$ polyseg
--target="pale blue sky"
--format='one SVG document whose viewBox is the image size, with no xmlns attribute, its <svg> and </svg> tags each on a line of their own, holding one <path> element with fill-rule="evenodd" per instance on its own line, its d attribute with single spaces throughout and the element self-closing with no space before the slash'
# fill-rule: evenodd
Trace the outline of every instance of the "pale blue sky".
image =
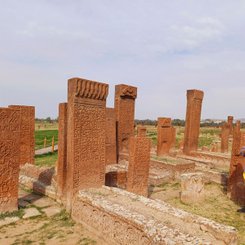
<svg viewBox="0 0 245 245">
<path fill-rule="evenodd" d="M 202 89 L 205 93 L 202 118 L 224 118 L 228 115 L 233 115 L 237 118 L 244 118 L 245 86 L 245 0 L 151 0 L 37 0 L 0 0 L 0 106 L 11 104 L 36 105 L 36 113 L 38 117 L 57 116 L 58 103 L 66 101 L 67 85 L 67 79 L 73 77 L 83 77 L 89 79 L 110 83 L 110 95 L 108 99 L 108 106 L 113 106 L 114 84 L 123 83 L 138 86 L 138 97 L 136 107 L 136 117 L 140 119 L 148 118 L 154 119 L 160 116 L 166 116 L 174 118 L 184 118 L 186 106 L 186 90 L 191 88 Z"/>
</svg>

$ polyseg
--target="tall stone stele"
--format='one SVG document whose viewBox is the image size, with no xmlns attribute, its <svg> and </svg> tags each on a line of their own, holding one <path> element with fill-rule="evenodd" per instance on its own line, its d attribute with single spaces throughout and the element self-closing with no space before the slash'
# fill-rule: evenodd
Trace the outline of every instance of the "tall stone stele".
<svg viewBox="0 0 245 245">
<path fill-rule="evenodd" d="M 169 153 L 175 142 L 175 129 L 172 127 L 171 122 L 171 118 L 158 118 L 157 137 L 157 156 L 161 156 Z"/>
<path fill-rule="evenodd" d="M 230 129 L 230 125 L 228 123 L 224 123 L 226 124 L 222 125 L 221 132 L 221 152 L 223 153 L 228 152 L 229 146 L 229 141 Z"/>
<path fill-rule="evenodd" d="M 227 118 L 227 122 L 229 126 L 230 131 L 229 134 L 232 135 L 233 131 L 233 121 L 234 117 L 232 116 L 228 116 Z"/>
<path fill-rule="evenodd" d="M 184 143 L 183 153 L 188 154 L 192 151 L 197 151 L 198 147 L 198 142 L 200 126 L 202 104 L 202 101 L 204 96 L 204 92 L 199 90 L 187 90 L 187 101 L 186 120 L 185 124 Z"/>
<path fill-rule="evenodd" d="M 68 104 L 66 103 L 60 103 L 59 106 L 59 118 L 58 139 L 58 151 L 57 172 L 57 191 L 58 197 L 61 201 L 66 202 L 66 193 L 67 173 L 67 139 L 68 121 L 68 117 L 67 110 Z"/>
<path fill-rule="evenodd" d="M 241 130 L 240 121 L 237 121 L 236 125 L 233 130 L 233 139 L 232 150 L 229 175 L 227 192 L 231 199 L 238 204 L 244 207 L 245 203 L 245 185 L 243 177 L 243 173 L 245 169 L 245 157 L 241 154 L 240 153 L 242 145 L 241 144 Z"/>
<path fill-rule="evenodd" d="M 21 115 L 20 110 L 11 108 L 0 108 L 0 212 L 11 212 L 18 209 L 18 185 L 19 179 L 20 157 L 20 135 L 21 119 Z"/>
<path fill-rule="evenodd" d="M 113 164 L 117 163 L 116 140 L 116 122 L 115 109 L 113 108 L 106 108 L 106 164 Z"/>
<path fill-rule="evenodd" d="M 68 81 L 68 102 L 67 111 L 68 115 L 67 120 L 68 127 L 67 128 L 67 179 L 66 183 L 67 195 L 67 209 L 70 209 L 73 195 L 81 189 L 88 188 L 95 188 L 100 187 L 105 184 L 106 144 L 106 99 L 108 95 L 108 84 L 88 80 L 80 78 L 73 78 Z"/>
<path fill-rule="evenodd" d="M 119 84 L 121 85 L 116 85 L 115 90 L 115 110 L 116 114 L 117 136 L 117 155 L 119 159 L 120 153 L 124 153 L 128 154 L 129 150 L 129 141 L 130 137 L 134 136 L 134 127 L 135 105 L 135 100 L 137 97 L 137 88 L 135 87 L 123 84 Z"/>
<path fill-rule="evenodd" d="M 20 164 L 23 165 L 27 163 L 32 164 L 34 164 L 35 160 L 34 161 L 35 151 L 35 108 L 34 106 L 14 105 L 10 105 L 9 108 L 16 109 L 20 111 L 21 117 L 21 128 L 20 133 L 21 131 L 20 138 Z"/>
<path fill-rule="evenodd" d="M 135 193 L 139 195 L 148 196 L 148 181 L 149 177 L 150 159 L 151 140 L 145 136 L 145 130 L 141 128 L 138 132 L 138 136 L 136 137 L 131 137 L 130 140 L 129 161 L 127 177 L 127 191 Z"/>
</svg>

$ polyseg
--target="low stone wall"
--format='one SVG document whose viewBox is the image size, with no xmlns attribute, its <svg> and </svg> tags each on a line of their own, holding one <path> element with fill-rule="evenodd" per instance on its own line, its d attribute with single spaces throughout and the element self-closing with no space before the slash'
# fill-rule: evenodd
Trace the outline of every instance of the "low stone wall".
<svg viewBox="0 0 245 245">
<path fill-rule="evenodd" d="M 88 190 L 80 191 L 74 200 L 72 212 L 72 217 L 75 221 L 87 226 L 106 240 L 109 244 L 149 244 L 224 244 L 237 244 L 237 236 L 236 231 L 233 227 L 225 226 L 199 216 L 191 214 L 173 207 L 159 200 L 153 200 L 122 190 L 115 188 L 104 187 L 99 189 Z"/>
<path fill-rule="evenodd" d="M 173 164 L 162 162 L 164 161 L 151 160 L 150 165 L 150 169 L 154 169 L 156 171 L 162 171 L 162 170 L 171 172 L 172 174 L 172 178 L 175 179 L 179 179 L 181 174 L 185 173 L 192 172 L 195 170 L 195 163 L 187 163 Z"/>
<path fill-rule="evenodd" d="M 202 152 L 191 152 L 190 156 L 200 158 L 206 160 L 207 160 L 213 163 L 214 167 L 225 167 L 229 168 L 230 164 L 230 155 L 224 154 L 218 154 Z"/>
<path fill-rule="evenodd" d="M 46 167 L 38 167 L 34 165 L 30 164 L 24 164 L 20 169 L 19 183 L 26 188 L 31 189 L 35 192 L 41 194 L 48 196 L 54 199 L 56 199 L 56 192 L 57 192 L 55 176 L 55 169 L 54 167 L 50 168 Z"/>
</svg>

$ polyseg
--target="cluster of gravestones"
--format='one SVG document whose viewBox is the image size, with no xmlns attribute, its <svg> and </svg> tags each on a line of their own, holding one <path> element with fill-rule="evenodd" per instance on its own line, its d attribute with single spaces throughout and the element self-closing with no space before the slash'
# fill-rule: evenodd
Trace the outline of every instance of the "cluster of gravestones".
<svg viewBox="0 0 245 245">
<path fill-rule="evenodd" d="M 151 142 L 146 133 L 146 128 L 139 126 L 137 136 L 135 136 L 134 122 L 135 108 L 135 102 L 137 95 L 137 87 L 121 84 L 115 87 L 115 108 L 106 108 L 106 101 L 109 90 L 108 84 L 77 78 L 73 78 L 68 81 L 68 102 L 59 104 L 59 134 L 57 172 L 58 197 L 69 210 L 72 206 L 73 195 L 81 189 L 102 187 L 105 183 L 105 173 L 106 165 L 116 163 L 126 158 L 129 162 L 127 176 L 127 190 L 138 194 L 147 196 L 150 161 Z M 18 179 L 20 165 L 27 163 L 34 163 L 34 153 L 35 108 L 26 106 L 11 106 L 7 108 L 0 108 L 0 211 L 10 211 L 17 209 L 18 193 Z M 197 90 L 187 90 L 187 104 L 185 133 L 183 145 L 183 152 L 187 154 L 198 149 L 198 142 L 202 103 L 204 92 Z M 237 184 L 242 178 L 241 172 L 245 162 L 239 151 L 242 143 L 242 135 L 238 124 L 233 131 L 234 137 L 230 173 L 229 189 L 233 200 L 245 203 L 244 190 Z M 170 118 L 158 118 L 158 132 L 157 155 L 167 154 L 175 144 L 176 130 L 172 127 Z M 222 129 L 222 140 L 227 139 L 232 131 L 232 122 L 233 118 L 229 118 L 229 122 Z M 222 150 L 227 147 L 225 142 Z"/>
</svg>

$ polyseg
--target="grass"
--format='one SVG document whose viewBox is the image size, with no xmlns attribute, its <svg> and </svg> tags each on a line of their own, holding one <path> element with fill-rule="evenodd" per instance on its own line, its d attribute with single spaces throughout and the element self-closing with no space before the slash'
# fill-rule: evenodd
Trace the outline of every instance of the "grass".
<svg viewBox="0 0 245 245">
<path fill-rule="evenodd" d="M 177 195 L 171 198 L 166 199 L 166 203 L 167 202 L 176 207 L 184 210 L 188 212 L 196 214 L 207 218 L 223 224 L 229 225 L 234 227 L 238 230 L 239 244 L 245 244 L 245 214 L 237 211 L 241 208 L 229 199 L 221 186 L 217 184 L 212 183 L 205 185 L 206 198 L 202 203 L 190 205 L 182 203 L 180 199 Z M 161 195 L 165 196 L 172 192 L 180 189 L 180 185 L 176 183 L 171 184 L 165 184 L 158 186 L 163 188 L 163 191 Z"/>
<path fill-rule="evenodd" d="M 58 159 L 58 153 L 57 151 L 53 153 L 48 153 L 41 155 L 36 155 L 35 158 L 35 165 L 41 167 L 45 166 L 46 167 L 51 167 L 55 166 L 55 164 Z"/>
<path fill-rule="evenodd" d="M 36 122 L 35 125 L 35 130 L 57 130 L 58 128 L 58 123 L 56 122 L 50 123 L 52 122 Z"/>
<path fill-rule="evenodd" d="M 220 140 L 219 134 L 221 133 L 221 129 L 220 128 L 210 127 L 202 127 L 200 128 L 199 141 L 199 147 L 204 147 L 202 146 L 211 147 L 212 144 Z M 147 126 L 147 136 L 152 139 L 152 142 L 155 147 L 157 144 L 157 129 L 154 127 Z M 184 127 L 176 127 L 177 131 L 176 136 L 176 148 L 180 148 L 179 147 L 180 142 L 184 139 Z"/>
<path fill-rule="evenodd" d="M 47 142 L 46 147 L 48 147 L 52 145 L 52 139 L 54 135 L 54 138 L 55 146 L 58 142 L 58 130 L 56 129 L 54 130 L 39 130 L 35 131 L 35 150 L 44 148 L 44 140 L 46 136 Z"/>
<path fill-rule="evenodd" d="M 22 218 L 23 214 L 24 216 L 24 211 L 23 209 L 19 209 L 19 210 L 11 212 L 0 213 L 0 220 L 2 220 L 8 217 L 17 217 Z"/>
</svg>

